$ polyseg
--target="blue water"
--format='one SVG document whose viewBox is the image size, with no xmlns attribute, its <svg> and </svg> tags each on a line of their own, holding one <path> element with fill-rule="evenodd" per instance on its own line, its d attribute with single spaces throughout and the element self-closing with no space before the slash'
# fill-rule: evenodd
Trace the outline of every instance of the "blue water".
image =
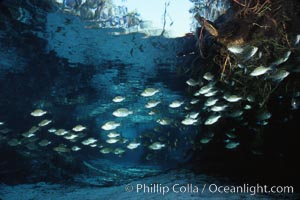
<svg viewBox="0 0 300 200">
<path fill-rule="evenodd" d="M 238 119 L 222 117 L 216 125 L 205 127 L 204 123 L 209 114 L 204 104 L 206 97 L 197 97 L 200 103 L 193 106 L 190 102 L 196 89 L 187 85 L 186 81 L 192 78 L 197 79 L 208 67 L 208 61 L 199 59 L 198 32 L 175 38 L 168 37 L 164 30 L 144 29 L 145 24 L 139 13 L 131 13 L 124 7 L 98 1 L 36 1 L 32 0 L 20 1 L 2 0 L 0 4 L 0 174 L 0 199 L 121 199 L 203 199 L 298 199 L 298 179 L 296 162 L 298 138 L 295 131 L 299 117 L 299 74 L 293 65 L 299 64 L 299 45 L 295 45 L 289 62 L 286 68 L 291 70 L 293 74 L 278 87 L 278 93 L 270 98 L 268 109 L 272 114 L 270 119 L 258 124 L 254 117 L 260 109 L 254 102 L 253 109 Z M 207 190 L 202 193 L 184 192 L 170 192 L 165 196 L 155 192 L 151 194 L 135 192 L 136 186 L 141 183 L 152 184 L 157 183 L 170 187 L 175 184 L 203 186 L 207 184 L 230 185 L 238 185 L 246 183 L 254 185 L 258 183 L 270 185 L 294 185 L 295 194 L 280 195 L 258 194 L 259 195 L 213 193 Z M 217 19 L 231 7 L 228 1 L 191 1 L 200 10 L 203 17 L 210 21 L 217 21 L 219 25 L 224 19 Z M 217 92 L 241 90 L 239 85 L 217 82 L 216 86 L 222 89 Z M 192 125 L 185 125 L 181 122 L 192 112 L 200 112 L 197 122 Z M 126 117 L 116 117 L 112 113 L 119 108 L 126 108 L 133 112 Z M 107 121 L 114 121 L 121 124 L 116 129 L 109 131 L 101 128 Z M 160 91 L 149 98 L 140 94 L 147 88 L 154 88 Z M 108 143 L 108 133 L 115 131 L 120 134 L 116 143 Z M 54 128 L 68 131 L 67 135 L 61 136 L 49 131 Z M 144 107 L 151 100 L 161 101 L 155 108 Z M 230 139 L 238 143 L 237 148 L 225 148 Z M 175 99 L 184 103 L 177 108 L 173 108 L 169 106 Z M 32 114 L 37 108 L 47 112 L 41 116 L 36 116 Z M 83 125 L 86 129 L 78 132 L 71 130 L 77 125 Z M 97 140 L 91 145 L 85 145 L 81 142 L 91 138 Z M 122 96 L 126 99 L 119 103 L 112 101 L 115 96 Z M 127 146 L 133 142 L 140 143 L 137 148 L 131 149 Z M 39 124 L 44 120 L 51 120 L 50 124 L 43 126 Z M 133 192 L 125 190 L 128 183 L 134 188 Z M 191 26 L 196 29 L 197 22 L 191 18 Z M 229 107 L 233 109 L 245 106 L 244 103 Z M 150 146 L 156 143 L 162 145 L 157 150 Z M 157 122 L 161 119 L 167 120 L 167 126 Z M 228 133 L 237 134 L 236 139 L 229 138 Z M 73 141 L 64 137 L 72 135 L 77 138 Z M 92 15 L 96 8 L 100 8 L 105 5 L 103 12 L 98 10 Z M 257 83 L 262 83 L 265 79 L 257 79 Z M 216 67 L 212 72 L 220 73 Z M 74 146 L 81 148 L 75 152 Z M 207 144 L 202 139 L 209 139 Z M 214 51 L 208 48 L 204 51 Z M 262 123 L 268 123 L 264 128 Z M 103 15 L 97 16 L 98 11 Z M 32 132 L 31 136 L 24 135 Z M 191 9 L 190 13 L 197 12 Z"/>
</svg>

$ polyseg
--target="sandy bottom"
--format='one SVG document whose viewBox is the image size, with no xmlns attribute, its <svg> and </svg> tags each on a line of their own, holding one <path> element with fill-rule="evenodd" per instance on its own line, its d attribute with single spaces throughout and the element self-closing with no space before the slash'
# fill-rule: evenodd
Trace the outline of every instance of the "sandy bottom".
<svg viewBox="0 0 300 200">
<path fill-rule="evenodd" d="M 251 195 L 251 192 L 245 193 L 230 192 L 226 193 L 224 189 L 220 189 L 220 192 L 216 191 L 216 186 L 230 186 L 237 185 L 225 179 L 218 179 L 204 175 L 195 175 L 187 171 L 182 170 L 180 171 L 171 171 L 167 173 L 152 177 L 145 178 L 129 182 L 123 185 L 107 187 L 103 187 L 79 184 L 79 183 L 69 185 L 61 184 L 50 184 L 42 182 L 34 184 L 26 184 L 11 186 L 0 184 L 0 199 L 5 200 L 74 200 L 78 199 L 83 200 L 116 200 L 120 199 L 124 200 L 129 199 L 137 200 L 146 199 L 164 199 L 169 200 L 186 199 L 190 200 L 197 199 L 214 199 L 218 200 L 241 199 L 258 199 L 262 200 L 283 199 L 300 199 L 300 194 L 259 194 Z"/>
</svg>

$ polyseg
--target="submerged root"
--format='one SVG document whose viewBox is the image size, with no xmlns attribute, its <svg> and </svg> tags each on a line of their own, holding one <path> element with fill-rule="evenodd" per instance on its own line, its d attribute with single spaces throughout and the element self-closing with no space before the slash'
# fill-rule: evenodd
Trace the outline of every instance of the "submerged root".
<svg viewBox="0 0 300 200">
<path fill-rule="evenodd" d="M 243 15 L 241 16 L 245 16 L 251 14 L 251 13 L 254 14 L 261 16 L 266 12 L 269 11 L 271 11 L 271 1 L 269 0 L 265 0 L 262 2 L 259 0 L 251 1 L 253 0 L 246 1 L 248 0 L 245 0 L 242 4 L 241 0 L 233 0 L 233 2 L 242 7 L 241 11 L 239 12 Z"/>
</svg>

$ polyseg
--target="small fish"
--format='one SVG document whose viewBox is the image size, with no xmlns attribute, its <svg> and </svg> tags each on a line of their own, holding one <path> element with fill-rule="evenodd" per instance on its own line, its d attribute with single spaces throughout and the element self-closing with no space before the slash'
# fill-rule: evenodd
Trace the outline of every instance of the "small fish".
<svg viewBox="0 0 300 200">
<path fill-rule="evenodd" d="M 211 107 L 211 110 L 215 112 L 220 112 L 225 110 L 228 106 L 229 105 L 213 105 L 215 106 Z"/>
<path fill-rule="evenodd" d="M 240 143 L 238 142 L 234 142 L 232 141 L 228 143 L 225 145 L 225 148 L 229 149 L 233 149 L 240 145 Z"/>
<path fill-rule="evenodd" d="M 262 110 L 264 111 L 260 111 L 256 116 L 256 119 L 260 121 L 262 121 L 270 119 L 272 115 L 268 110 Z"/>
<path fill-rule="evenodd" d="M 52 121 L 53 120 L 44 119 L 46 120 L 42 120 L 38 125 L 38 126 L 42 127 L 47 125 L 51 123 Z"/>
<path fill-rule="evenodd" d="M 247 101 L 251 102 L 255 102 L 255 97 L 252 95 L 248 95 L 247 97 Z"/>
<path fill-rule="evenodd" d="M 125 150 L 121 148 L 118 148 L 114 149 L 113 153 L 117 155 L 123 154 L 125 151 Z"/>
<path fill-rule="evenodd" d="M 259 125 L 260 125 L 264 126 L 268 124 L 268 121 L 264 120 L 265 121 L 261 121 L 255 122 Z"/>
<path fill-rule="evenodd" d="M 212 81 L 214 79 L 214 75 L 209 72 L 206 72 L 203 77 L 204 79 L 208 81 Z"/>
<path fill-rule="evenodd" d="M 145 106 L 147 108 L 153 108 L 157 106 L 157 105 L 161 103 L 161 101 L 157 100 L 150 100 L 150 102 L 149 100 Z"/>
<path fill-rule="evenodd" d="M 165 144 L 163 144 L 159 142 L 156 142 L 152 143 L 149 147 L 149 149 L 155 150 L 159 150 L 163 148 L 164 146 L 165 148 Z"/>
<path fill-rule="evenodd" d="M 204 94 L 205 97 L 211 97 L 217 94 L 218 90 L 214 89 Z"/>
<path fill-rule="evenodd" d="M 78 135 L 70 133 L 67 134 L 63 137 L 68 140 L 73 140 L 78 137 Z"/>
<path fill-rule="evenodd" d="M 119 138 L 110 138 L 106 140 L 106 143 L 111 144 L 117 143 L 119 140 Z"/>
<path fill-rule="evenodd" d="M 229 132 L 231 133 L 226 133 L 226 136 L 231 139 L 234 139 L 238 136 L 236 134 Z"/>
<path fill-rule="evenodd" d="M 238 45 L 230 45 L 232 46 L 228 46 L 227 48 L 231 53 L 236 54 L 241 54 L 244 50 L 245 49 Z"/>
<path fill-rule="evenodd" d="M 127 108 L 120 108 L 116 110 L 112 113 L 115 117 L 126 117 L 131 114 L 133 114 L 133 112 L 128 110 Z"/>
<path fill-rule="evenodd" d="M 197 119 L 186 118 L 180 122 L 184 125 L 195 125 L 199 122 L 198 121 Z"/>
<path fill-rule="evenodd" d="M 241 110 L 236 110 L 229 112 L 228 115 L 230 117 L 236 118 L 241 116 L 241 114 L 242 116 L 244 112 Z"/>
<path fill-rule="evenodd" d="M 158 119 L 156 122 L 162 125 L 170 125 L 171 123 L 171 119 L 167 118 L 160 118 L 162 119 Z"/>
<path fill-rule="evenodd" d="M 127 146 L 127 148 L 133 150 L 131 149 L 135 149 L 138 148 L 141 144 L 137 142 L 130 142 Z"/>
<path fill-rule="evenodd" d="M 43 147 L 48 146 L 50 143 L 51 145 L 51 141 L 44 139 L 42 140 L 38 143 L 38 144 Z"/>
<path fill-rule="evenodd" d="M 246 110 L 249 110 L 253 107 L 251 105 L 247 104 L 244 106 L 245 111 Z"/>
<path fill-rule="evenodd" d="M 34 126 L 28 130 L 28 133 L 33 133 L 31 134 L 35 133 L 40 130 L 40 128 L 36 126 Z"/>
<path fill-rule="evenodd" d="M 56 129 L 55 128 L 51 128 L 47 130 L 49 131 L 48 132 L 52 133 L 56 132 Z"/>
<path fill-rule="evenodd" d="M 180 101 L 176 100 L 174 101 L 170 104 L 169 105 L 170 108 L 177 108 L 184 104 L 184 101 Z"/>
<path fill-rule="evenodd" d="M 238 66 L 240 69 L 245 69 L 246 68 L 245 65 L 239 63 Z"/>
<path fill-rule="evenodd" d="M 151 110 L 148 114 L 148 115 L 152 116 L 150 115 L 155 115 L 157 113 L 153 110 Z"/>
<path fill-rule="evenodd" d="M 149 97 L 154 95 L 159 92 L 159 89 L 151 88 L 146 88 L 141 94 L 141 96 L 145 97 Z"/>
<path fill-rule="evenodd" d="M 214 115 L 210 115 L 207 119 L 204 124 L 207 125 L 211 125 L 215 123 L 219 120 L 220 117 L 221 119 L 221 115 L 220 115 L 212 114 Z"/>
<path fill-rule="evenodd" d="M 55 131 L 54 134 L 58 136 L 62 136 L 67 134 L 69 132 L 64 129 L 59 129 Z"/>
<path fill-rule="evenodd" d="M 199 82 L 194 80 L 195 79 L 190 78 L 190 79 L 186 81 L 186 84 L 193 87 L 199 85 Z"/>
<path fill-rule="evenodd" d="M 268 71 L 272 69 L 269 67 L 260 66 L 256 68 L 249 74 L 252 76 L 259 76 L 264 74 Z"/>
<path fill-rule="evenodd" d="M 24 137 L 29 138 L 35 136 L 35 134 L 34 133 L 26 132 L 21 135 Z"/>
<path fill-rule="evenodd" d="M 189 105 L 188 105 L 183 108 L 187 111 L 189 111 L 193 108 Z M 190 103 L 193 102 L 194 104 L 194 99 L 192 99 Z M 198 101 L 199 101 L 199 100 L 198 99 Z"/>
<path fill-rule="evenodd" d="M 200 141 L 200 143 L 205 144 L 209 143 L 212 139 L 213 138 L 202 138 Z"/>
<path fill-rule="evenodd" d="M 225 94 L 223 97 L 226 101 L 231 102 L 236 102 L 242 99 L 243 98 L 237 95 L 233 95 Z"/>
<path fill-rule="evenodd" d="M 35 117 L 39 117 L 44 115 L 48 112 L 41 109 L 37 109 L 32 112 L 30 114 Z"/>
<path fill-rule="evenodd" d="M 283 57 L 277 60 L 270 65 L 272 66 L 277 66 L 287 61 L 291 54 L 291 51 L 287 51 L 283 56 Z"/>
<path fill-rule="evenodd" d="M 71 149 L 71 150 L 76 152 L 77 151 L 81 150 L 81 148 L 77 146 L 73 146 Z"/>
<path fill-rule="evenodd" d="M 114 138 L 120 136 L 120 134 L 116 132 L 110 132 L 107 136 L 107 137 L 112 138 Z"/>
<path fill-rule="evenodd" d="M 199 92 L 198 90 L 199 94 L 203 94 L 207 93 L 212 90 L 214 86 L 212 85 L 214 84 L 210 84 L 206 85 L 200 88 Z M 195 97 L 195 94 L 194 95 Z"/>
<path fill-rule="evenodd" d="M 94 143 L 97 142 L 97 139 L 91 138 L 89 138 L 81 142 L 83 145 L 89 145 Z"/>
<path fill-rule="evenodd" d="M 54 151 L 61 153 L 65 153 L 70 152 L 70 149 L 66 147 L 67 146 L 62 144 L 58 146 L 53 148 Z"/>
<path fill-rule="evenodd" d="M 6 122 L 0 121 L 0 125 L 4 125 L 5 123 Z"/>
<path fill-rule="evenodd" d="M 95 143 L 88 145 L 93 148 L 98 146 L 96 145 L 98 144 Z"/>
<path fill-rule="evenodd" d="M 188 118 L 195 119 L 199 116 L 199 112 L 191 112 L 184 117 Z"/>
<path fill-rule="evenodd" d="M 19 139 L 13 138 L 11 139 L 6 143 L 10 146 L 16 146 L 21 144 L 21 141 L 17 140 Z"/>
<path fill-rule="evenodd" d="M 278 70 L 273 74 L 268 77 L 270 78 L 274 81 L 278 81 L 279 82 L 283 80 L 285 78 L 290 74 L 289 72 L 283 69 L 280 69 Z"/>
<path fill-rule="evenodd" d="M 125 100 L 125 97 L 121 96 L 117 96 L 113 98 L 112 101 L 117 103 L 121 102 Z"/>
<path fill-rule="evenodd" d="M 195 98 L 191 100 L 190 103 L 190 104 L 194 105 L 198 103 L 200 100 Z"/>
<path fill-rule="evenodd" d="M 218 98 L 213 97 L 209 97 L 211 98 L 208 98 L 204 104 L 205 106 L 209 107 L 215 105 L 218 100 Z"/>
<path fill-rule="evenodd" d="M 112 121 L 108 121 L 110 122 L 106 122 L 101 128 L 104 130 L 113 130 L 120 126 L 122 124 Z"/>
<path fill-rule="evenodd" d="M 252 46 L 247 46 L 244 51 L 243 50 L 242 56 L 244 59 L 244 61 L 246 61 L 253 57 L 256 53 L 258 51 L 258 47 Z"/>
<path fill-rule="evenodd" d="M 103 154 L 108 154 L 112 152 L 112 149 L 108 147 L 104 147 L 106 148 L 103 148 L 99 151 Z"/>
<path fill-rule="evenodd" d="M 76 125 L 76 126 L 71 129 L 76 132 L 80 132 L 86 129 L 87 128 L 81 125 Z"/>
</svg>

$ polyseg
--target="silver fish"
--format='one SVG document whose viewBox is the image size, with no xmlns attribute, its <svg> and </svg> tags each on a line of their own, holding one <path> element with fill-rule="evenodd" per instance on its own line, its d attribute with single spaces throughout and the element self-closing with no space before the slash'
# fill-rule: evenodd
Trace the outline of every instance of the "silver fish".
<svg viewBox="0 0 300 200">
<path fill-rule="evenodd" d="M 230 45 L 232 46 L 228 46 L 227 48 L 231 53 L 236 54 L 241 54 L 244 50 L 245 49 L 238 45 Z"/>
<path fill-rule="evenodd" d="M 272 115 L 269 111 L 265 110 L 260 112 L 256 115 L 256 119 L 260 121 L 263 121 L 271 118 Z"/>
<path fill-rule="evenodd" d="M 237 95 L 233 95 L 225 94 L 223 97 L 226 101 L 231 102 L 236 102 L 242 99 L 243 98 Z"/>
<path fill-rule="evenodd" d="M 259 76 L 264 74 L 268 71 L 271 70 L 271 67 L 268 67 L 260 66 L 256 68 L 249 74 L 252 76 Z"/>
<path fill-rule="evenodd" d="M 195 79 L 190 78 L 190 79 L 185 82 L 190 86 L 196 86 L 200 84 L 200 82 L 198 81 L 193 80 Z"/>
<path fill-rule="evenodd" d="M 206 72 L 203 77 L 205 80 L 210 81 L 214 79 L 214 75 L 209 72 Z"/>
<path fill-rule="evenodd" d="M 198 103 L 200 100 L 198 99 L 192 99 L 190 102 L 190 104 L 194 104 L 193 105 Z"/>
<path fill-rule="evenodd" d="M 196 119 L 198 117 L 199 113 L 200 112 L 190 112 L 190 113 L 186 115 L 186 118 Z"/>
<path fill-rule="evenodd" d="M 210 116 L 209 116 L 205 122 L 204 124 L 207 125 L 211 125 L 215 123 L 219 120 L 220 117 L 221 119 L 221 115 L 218 115 L 214 114 Z"/>
<path fill-rule="evenodd" d="M 151 88 L 146 88 L 141 94 L 141 96 L 145 97 L 149 97 L 154 95 L 160 91 L 159 89 Z"/>
<path fill-rule="evenodd" d="M 225 148 L 229 149 L 233 149 L 240 145 L 240 143 L 239 142 L 235 142 L 231 141 L 232 142 L 227 143 L 225 147 Z"/>
<path fill-rule="evenodd" d="M 291 54 L 291 51 L 289 51 L 285 53 L 282 58 L 279 59 L 275 61 L 270 65 L 272 66 L 276 66 L 281 64 L 287 61 Z"/>
<path fill-rule="evenodd" d="M 218 100 L 218 98 L 212 97 L 211 97 L 207 99 L 204 105 L 208 107 L 215 105 Z"/>
<path fill-rule="evenodd" d="M 218 90 L 214 89 L 212 90 L 211 90 L 203 95 L 206 97 L 211 97 L 217 94 Z"/>
<path fill-rule="evenodd" d="M 200 141 L 200 143 L 205 144 L 209 143 L 212 139 L 213 138 L 202 138 Z"/>
<path fill-rule="evenodd" d="M 253 57 L 256 53 L 258 50 L 258 48 L 254 46 L 249 46 L 249 48 L 248 46 L 242 54 L 242 56 L 244 59 L 246 61 Z"/>
<path fill-rule="evenodd" d="M 236 110 L 234 111 L 233 111 L 229 113 L 228 112 L 228 116 L 235 118 L 242 116 L 244 112 L 241 110 Z"/>
<path fill-rule="evenodd" d="M 225 110 L 228 106 L 229 105 L 223 105 L 219 104 L 221 105 L 215 105 L 212 107 L 211 108 L 212 111 L 216 112 L 220 112 Z"/>
<path fill-rule="evenodd" d="M 163 148 L 164 146 L 165 148 L 165 144 L 163 144 L 159 142 L 156 142 L 152 143 L 149 147 L 150 149 L 155 150 L 159 150 Z"/>
<path fill-rule="evenodd" d="M 131 114 L 132 114 L 134 113 L 126 108 L 120 108 L 116 110 L 112 113 L 115 117 L 126 117 Z"/>
<path fill-rule="evenodd" d="M 281 81 L 285 78 L 290 74 L 289 72 L 283 69 L 278 69 L 280 70 L 277 70 L 274 74 L 270 75 L 269 79 L 270 78 L 275 81 Z"/>
<path fill-rule="evenodd" d="M 106 122 L 101 128 L 104 130 L 113 130 L 120 126 L 122 124 L 112 121 L 108 121 L 110 122 Z"/>
<path fill-rule="evenodd" d="M 186 118 L 180 122 L 184 125 L 196 125 L 198 121 L 197 119 L 187 118 Z"/>
</svg>

